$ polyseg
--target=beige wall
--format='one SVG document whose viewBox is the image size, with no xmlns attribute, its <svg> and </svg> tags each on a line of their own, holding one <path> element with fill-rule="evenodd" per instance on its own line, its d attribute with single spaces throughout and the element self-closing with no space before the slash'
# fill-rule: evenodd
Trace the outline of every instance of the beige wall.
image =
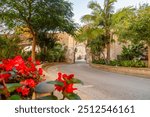
<svg viewBox="0 0 150 117">
<path fill-rule="evenodd" d="M 77 43 L 75 47 L 76 47 L 76 52 L 75 57 L 76 61 L 80 56 L 82 58 L 80 59 L 85 59 L 86 53 L 86 45 L 83 43 Z"/>
<path fill-rule="evenodd" d="M 117 36 L 115 35 L 113 35 L 113 38 L 115 42 L 112 42 L 111 47 L 111 55 L 110 55 L 112 60 L 115 59 L 117 59 L 117 55 L 120 55 L 122 50 L 122 46 L 125 44 L 118 42 Z"/>
<path fill-rule="evenodd" d="M 121 54 L 122 50 L 122 46 L 124 45 L 128 45 L 127 44 L 119 42 L 118 39 L 119 38 L 115 35 L 114 34 L 112 38 L 114 39 L 114 43 L 113 41 L 111 44 L 110 56 L 111 60 L 117 59 L 117 56 Z M 105 48 L 105 52 L 104 53 L 106 58 L 107 54 L 107 50 Z"/>
<path fill-rule="evenodd" d="M 89 48 L 88 50 L 86 50 L 85 45 L 84 43 L 77 43 L 72 36 L 66 33 L 59 33 L 58 35 L 59 41 L 63 46 L 67 48 L 66 57 L 67 62 L 70 63 L 74 63 L 78 56 L 79 58 L 80 54 L 83 58 L 84 57 L 86 56 L 88 60 L 86 61 L 90 62 L 91 61 L 90 57 L 91 59 L 90 55 L 91 56 Z M 111 43 L 111 51 L 110 55 L 112 60 L 115 59 L 117 59 L 117 55 L 120 55 L 122 50 L 122 46 L 125 45 L 125 44 L 118 42 L 118 39 L 116 35 L 113 35 L 114 42 Z M 77 52 L 75 54 L 75 48 L 77 48 Z M 106 55 L 106 49 L 105 51 L 105 57 Z"/>
<path fill-rule="evenodd" d="M 58 34 L 58 38 L 59 42 L 63 45 L 63 47 L 67 49 L 66 53 L 65 57 L 66 55 L 66 62 L 69 63 L 74 63 L 75 61 L 75 50 L 74 52 L 75 48 L 75 42 L 74 38 L 70 35 L 66 33 L 60 33 Z"/>
</svg>

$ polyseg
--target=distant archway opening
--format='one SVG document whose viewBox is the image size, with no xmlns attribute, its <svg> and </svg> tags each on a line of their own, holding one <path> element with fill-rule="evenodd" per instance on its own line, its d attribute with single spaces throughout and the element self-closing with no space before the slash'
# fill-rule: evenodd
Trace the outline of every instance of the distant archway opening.
<svg viewBox="0 0 150 117">
<path fill-rule="evenodd" d="M 75 62 L 86 62 L 86 45 L 83 43 L 78 43 L 77 45 L 76 43 L 75 50 Z"/>
</svg>

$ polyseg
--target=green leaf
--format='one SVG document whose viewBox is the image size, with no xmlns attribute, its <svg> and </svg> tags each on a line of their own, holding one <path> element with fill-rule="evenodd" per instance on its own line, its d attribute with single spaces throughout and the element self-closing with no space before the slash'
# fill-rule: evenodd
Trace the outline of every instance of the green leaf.
<svg viewBox="0 0 150 117">
<path fill-rule="evenodd" d="M 0 94 L 3 94 L 4 93 L 3 89 L 0 89 Z"/>
<path fill-rule="evenodd" d="M 19 83 L 9 83 L 11 84 L 6 84 L 7 88 L 9 92 L 12 92 L 18 88 L 18 87 L 23 86 Z"/>
<path fill-rule="evenodd" d="M 77 94 L 73 93 L 69 93 L 65 95 L 67 99 L 72 100 L 81 100 L 81 99 Z"/>
<path fill-rule="evenodd" d="M 80 80 L 75 78 L 71 78 L 73 79 L 67 81 L 68 84 L 83 84 L 81 85 L 85 84 Z"/>
<path fill-rule="evenodd" d="M 9 100 L 21 100 L 21 97 L 18 95 L 12 95 L 12 96 L 7 99 Z"/>
<path fill-rule="evenodd" d="M 46 96 L 38 98 L 38 100 L 58 100 L 58 98 L 57 97 L 53 95 L 48 95 L 50 96 Z"/>
<path fill-rule="evenodd" d="M 49 81 L 46 83 L 50 84 L 59 85 L 60 86 L 64 86 L 64 83 L 59 81 Z"/>
</svg>

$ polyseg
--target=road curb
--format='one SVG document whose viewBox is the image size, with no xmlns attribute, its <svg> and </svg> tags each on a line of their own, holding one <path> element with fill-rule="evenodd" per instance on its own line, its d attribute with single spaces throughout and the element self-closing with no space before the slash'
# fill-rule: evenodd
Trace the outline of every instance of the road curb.
<svg viewBox="0 0 150 117">
<path fill-rule="evenodd" d="M 130 75 L 140 77 L 149 78 L 150 80 L 150 69 L 148 68 L 138 68 L 126 67 L 114 66 L 110 66 L 106 65 L 96 64 L 90 63 L 89 65 L 94 68 L 99 69 L 105 71 L 117 73 L 128 75 Z"/>
</svg>

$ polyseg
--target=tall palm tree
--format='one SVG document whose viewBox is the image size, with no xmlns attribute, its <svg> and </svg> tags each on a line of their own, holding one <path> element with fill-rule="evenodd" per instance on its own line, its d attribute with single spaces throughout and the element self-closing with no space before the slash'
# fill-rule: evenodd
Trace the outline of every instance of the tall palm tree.
<svg viewBox="0 0 150 117">
<path fill-rule="evenodd" d="M 146 4 L 142 4 L 138 9 L 133 7 L 128 7 L 124 8 L 117 12 L 113 15 L 114 27 L 116 34 L 117 32 L 118 37 L 124 41 L 129 40 L 127 41 L 131 42 L 135 44 L 135 43 L 139 43 L 144 42 L 146 46 L 147 44 L 148 50 L 148 66 L 150 69 L 150 5 Z"/>
<path fill-rule="evenodd" d="M 114 7 L 113 6 L 114 2 L 116 2 L 116 0 L 105 0 L 104 3 L 103 16 L 104 24 L 105 36 L 107 43 L 107 59 L 109 62 L 110 58 L 110 47 L 111 39 L 110 35 L 112 20 L 112 18 L 111 18 L 114 11 L 113 12 Z"/>
<path fill-rule="evenodd" d="M 110 57 L 110 48 L 111 38 L 110 33 L 111 31 L 112 17 L 114 10 L 113 4 L 118 0 L 104 0 L 104 7 L 102 8 L 98 2 L 94 1 L 89 2 L 88 9 L 89 7 L 92 11 L 91 14 L 84 15 L 81 19 L 82 23 L 83 22 L 91 28 L 92 26 L 92 28 L 101 29 L 103 30 L 103 35 L 104 35 L 105 39 L 105 41 L 107 48 L 107 59 L 109 63 Z M 102 35 L 102 34 L 101 32 L 100 34 L 98 29 L 96 32 L 95 30 L 95 36 L 97 36 Z"/>
</svg>

